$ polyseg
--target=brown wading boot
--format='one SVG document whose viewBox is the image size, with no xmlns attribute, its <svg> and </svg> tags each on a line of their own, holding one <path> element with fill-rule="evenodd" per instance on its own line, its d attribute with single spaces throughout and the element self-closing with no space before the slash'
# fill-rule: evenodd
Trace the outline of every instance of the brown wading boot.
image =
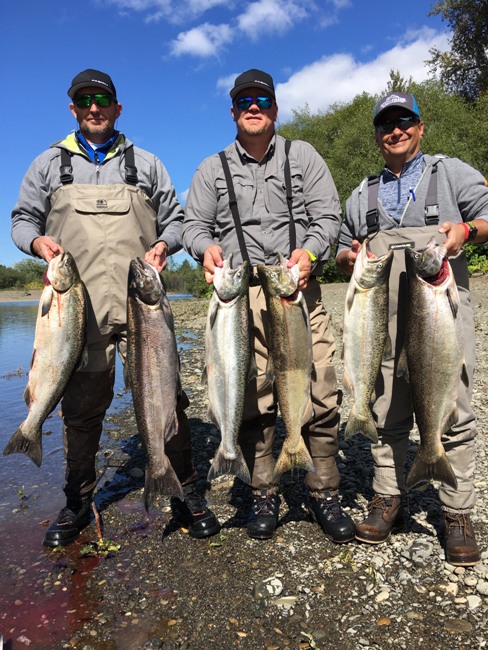
<svg viewBox="0 0 488 650">
<path fill-rule="evenodd" d="M 469 514 L 443 511 L 445 530 L 445 545 L 446 561 L 455 566 L 473 566 L 481 561 L 480 553 L 476 541 L 474 529 Z"/>
<path fill-rule="evenodd" d="M 392 531 L 401 529 L 404 525 L 404 514 L 402 504 L 401 496 L 385 496 L 375 495 L 373 499 L 368 503 L 368 508 L 369 514 L 362 522 L 356 525 L 356 539 L 367 543 L 376 544 L 384 542 L 389 539 Z"/>
</svg>

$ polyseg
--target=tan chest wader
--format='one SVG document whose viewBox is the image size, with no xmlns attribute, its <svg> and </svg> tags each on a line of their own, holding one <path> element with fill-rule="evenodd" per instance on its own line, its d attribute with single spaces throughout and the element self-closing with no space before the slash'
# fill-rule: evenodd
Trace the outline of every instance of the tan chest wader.
<svg viewBox="0 0 488 650">
<path fill-rule="evenodd" d="M 65 392 L 62 402 L 66 464 L 65 493 L 69 503 L 91 495 L 96 485 L 95 457 L 98 450 L 104 416 L 112 401 L 116 347 L 124 362 L 126 350 L 126 316 L 128 272 L 130 260 L 138 256 L 142 257 L 157 238 L 156 213 L 148 196 L 136 186 L 137 180 L 133 149 L 129 147 L 125 152 L 126 184 L 106 185 L 75 184 L 73 178 L 70 157 L 66 150 L 62 150 L 60 174 L 63 185 L 53 194 L 45 232 L 73 255 L 89 297 L 87 342 L 88 346 L 88 364 L 73 375 Z M 178 477 L 184 483 L 195 478 L 191 457 L 189 424 L 183 410 L 189 403 L 184 394 L 178 403 L 178 434 L 171 440 L 166 449 Z"/>
<path fill-rule="evenodd" d="M 372 451 L 375 464 L 374 492 L 384 495 L 397 495 L 404 490 L 404 467 L 408 444 L 408 436 L 413 424 L 413 407 L 409 384 L 404 379 L 396 376 L 396 363 L 404 342 L 406 318 L 408 307 L 404 248 L 423 248 L 433 236 L 439 244 L 445 242 L 445 235 L 438 232 L 439 224 L 439 208 L 437 200 L 437 169 L 434 164 L 425 202 L 425 225 L 379 231 L 378 198 L 379 178 L 371 178 L 368 184 L 368 211 L 366 219 L 372 252 L 378 256 L 394 249 L 394 258 L 389 281 L 389 329 L 394 357 L 383 361 L 376 387 L 376 399 L 373 410 L 380 440 L 379 445 L 372 445 Z M 456 257 L 450 259 L 459 292 L 465 339 L 465 359 L 469 382 L 468 388 L 460 379 L 457 404 L 459 413 L 459 420 L 446 435 L 449 439 L 446 449 L 449 459 L 458 478 L 459 489 L 457 494 L 450 488 L 441 486 L 439 493 L 444 504 L 459 503 L 459 509 L 467 508 L 474 498 L 472 487 L 473 469 L 473 440 L 475 424 L 475 417 L 471 407 L 472 385 L 475 361 L 475 335 L 473 314 L 470 299 L 466 254 L 462 250 Z M 442 220 L 450 219 L 448 215 Z"/>
</svg>

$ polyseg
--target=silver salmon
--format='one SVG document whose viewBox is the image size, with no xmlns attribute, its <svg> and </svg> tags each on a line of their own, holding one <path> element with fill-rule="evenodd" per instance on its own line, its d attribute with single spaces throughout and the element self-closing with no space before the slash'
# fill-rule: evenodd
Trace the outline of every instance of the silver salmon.
<svg viewBox="0 0 488 650">
<path fill-rule="evenodd" d="M 467 382 L 464 360 L 463 330 L 458 291 L 451 267 L 446 257 L 446 249 L 432 238 L 424 249 L 405 249 L 408 293 L 408 306 L 405 343 L 398 365 L 397 374 L 405 376 L 410 382 L 416 421 L 420 436 L 420 445 L 407 478 L 407 488 L 411 488 L 421 481 L 435 479 L 456 489 L 457 481 L 442 444 L 441 437 L 458 419 L 456 403 L 460 378 Z"/>
<path fill-rule="evenodd" d="M 79 364 L 85 348 L 86 340 L 86 306 L 85 289 L 79 275 L 75 261 L 69 252 L 64 252 L 50 260 L 45 277 L 45 286 L 40 299 L 36 323 L 34 347 L 28 382 L 24 394 L 24 399 L 29 409 L 27 418 L 19 427 L 4 449 L 4 455 L 15 453 L 24 453 L 31 458 L 36 465 L 40 467 L 42 460 L 42 427 L 43 423 L 59 402 L 73 373 Z"/>
<path fill-rule="evenodd" d="M 154 267 L 138 257 L 131 261 L 129 269 L 127 312 L 127 355 L 125 372 L 126 382 L 131 389 L 136 421 L 147 455 L 144 495 L 145 509 L 149 509 L 153 496 L 157 493 L 183 498 L 183 490 L 165 450 L 166 443 L 177 433 L 178 425 L 176 406 L 180 389 L 179 378 L 179 364 L 172 312 L 159 274 Z"/>
<path fill-rule="evenodd" d="M 311 473 L 315 472 L 314 464 L 301 434 L 302 426 L 308 422 L 313 414 L 311 398 L 312 356 L 312 336 L 308 311 L 302 292 L 297 290 L 298 276 L 298 267 L 287 269 L 287 260 L 280 256 L 281 265 L 272 266 L 257 265 L 257 270 L 265 295 L 269 324 L 269 338 L 268 343 L 270 355 L 267 372 L 269 380 L 275 384 L 281 416 L 285 427 L 285 439 L 274 469 L 274 480 L 278 479 L 283 473 L 294 468 L 302 468 Z"/>
<path fill-rule="evenodd" d="M 223 268 L 215 268 L 213 296 L 210 301 L 207 319 L 205 339 L 205 366 L 204 377 L 206 381 L 209 404 L 209 416 L 221 433 L 221 443 L 212 462 L 208 475 L 209 481 L 221 475 L 232 474 L 247 483 L 251 482 L 249 471 L 238 442 L 239 432 L 243 417 L 245 389 L 250 377 L 251 358 L 249 334 L 249 264 L 245 262 L 232 270 L 232 254 L 224 262 Z"/>
<path fill-rule="evenodd" d="M 390 251 L 381 257 L 370 257 L 369 242 L 365 239 L 355 263 L 353 272 L 348 287 L 345 304 L 343 342 L 344 384 L 352 396 L 352 405 L 345 431 L 345 439 L 349 438 L 360 432 L 376 444 L 378 436 L 370 407 L 371 400 L 383 357 L 391 354 L 391 341 L 388 333 L 389 279 L 394 253 Z"/>
</svg>

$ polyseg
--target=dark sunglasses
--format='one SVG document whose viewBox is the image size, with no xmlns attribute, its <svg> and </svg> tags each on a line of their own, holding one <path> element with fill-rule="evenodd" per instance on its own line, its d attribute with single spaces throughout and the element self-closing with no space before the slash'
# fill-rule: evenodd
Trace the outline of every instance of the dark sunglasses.
<svg viewBox="0 0 488 650">
<path fill-rule="evenodd" d="M 250 97 L 242 97 L 238 99 L 234 102 L 238 110 L 243 111 L 249 110 L 252 104 L 256 104 L 259 109 L 268 109 L 272 107 L 273 101 L 272 97 L 266 96 L 262 96 L 254 98 Z"/>
<path fill-rule="evenodd" d="M 419 119 L 412 116 L 404 116 L 393 120 L 389 120 L 382 122 L 377 125 L 377 129 L 381 132 L 385 134 L 389 134 L 393 132 L 395 128 L 399 128 L 400 130 L 405 131 L 415 125 L 419 124 Z"/>
<path fill-rule="evenodd" d="M 73 100 L 74 104 L 79 108 L 89 108 L 95 101 L 96 106 L 105 108 L 111 105 L 113 101 L 112 95 L 103 93 L 99 93 L 95 94 L 87 94 L 77 95 Z"/>
</svg>

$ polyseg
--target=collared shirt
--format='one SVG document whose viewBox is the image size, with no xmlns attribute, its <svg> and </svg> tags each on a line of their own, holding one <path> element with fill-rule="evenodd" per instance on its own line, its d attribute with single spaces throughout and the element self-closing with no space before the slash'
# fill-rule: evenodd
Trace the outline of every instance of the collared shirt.
<svg viewBox="0 0 488 650">
<path fill-rule="evenodd" d="M 289 227 L 290 217 L 286 197 L 284 174 L 285 154 L 285 138 L 274 135 L 263 158 L 260 162 L 250 157 L 237 140 L 230 144 L 225 151 L 232 178 L 247 250 L 252 264 L 276 264 L 279 252 L 289 257 L 290 249 Z M 336 188 L 327 165 L 314 148 L 304 141 L 293 140 L 289 155 L 293 201 L 293 218 L 295 223 L 297 247 L 307 249 L 321 261 L 328 258 L 339 231 L 341 212 Z M 186 204 L 183 231 L 184 246 L 195 259 L 202 262 L 205 249 L 218 242 L 227 258 L 232 252 L 234 267 L 242 260 L 235 226 L 229 205 L 227 185 L 219 155 L 215 154 L 204 160 L 197 170 L 192 180 Z"/>
<path fill-rule="evenodd" d="M 400 224 L 406 206 L 409 200 L 416 200 L 415 190 L 422 176 L 425 165 L 422 152 L 419 152 L 416 156 L 409 161 L 405 163 L 399 177 L 386 167 L 382 170 L 378 195 L 380 201 L 387 213 Z"/>
</svg>

